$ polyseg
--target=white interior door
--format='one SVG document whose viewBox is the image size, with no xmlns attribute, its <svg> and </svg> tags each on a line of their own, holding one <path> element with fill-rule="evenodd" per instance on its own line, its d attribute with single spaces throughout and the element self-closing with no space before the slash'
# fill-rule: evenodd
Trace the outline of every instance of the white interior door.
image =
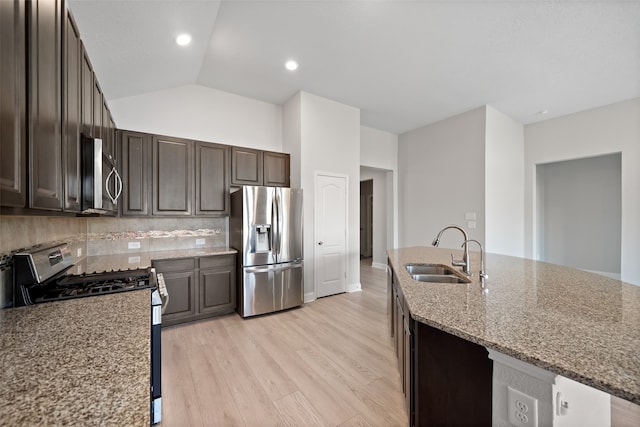
<svg viewBox="0 0 640 427">
<path fill-rule="evenodd" d="M 347 176 L 316 174 L 315 191 L 315 278 L 317 298 L 346 291 L 346 269 L 348 224 L 347 219 L 347 199 L 348 195 Z"/>
</svg>

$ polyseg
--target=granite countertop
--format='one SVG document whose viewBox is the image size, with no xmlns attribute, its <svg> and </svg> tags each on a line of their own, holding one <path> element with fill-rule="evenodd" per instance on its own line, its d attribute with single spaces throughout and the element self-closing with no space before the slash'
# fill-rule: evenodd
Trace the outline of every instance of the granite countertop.
<svg viewBox="0 0 640 427">
<path fill-rule="evenodd" d="M 0 424 L 23 425 L 93 425 L 150 426 L 150 290 L 142 290 L 68 300 L 4 310 L 0 310 L 0 385 Z"/>
<path fill-rule="evenodd" d="M 404 267 L 405 263 L 434 263 L 450 266 L 450 252 L 461 258 L 461 251 L 427 247 L 411 247 L 388 251 L 390 263 L 395 272 L 413 319 L 473 342 L 635 403 L 640 405 L 640 287 L 581 270 L 520 258 L 491 254 L 485 256 L 485 268 L 489 276 L 484 293 L 478 278 L 479 252 L 471 252 L 473 282 L 469 284 L 425 283 L 414 281 Z"/>
<path fill-rule="evenodd" d="M 68 274 L 78 274 L 126 269 L 149 268 L 154 260 L 185 258 L 237 254 L 236 249 L 225 247 L 208 248 L 182 249 L 158 251 L 131 252 L 106 255 L 87 256 L 75 264 L 68 272 Z"/>
</svg>

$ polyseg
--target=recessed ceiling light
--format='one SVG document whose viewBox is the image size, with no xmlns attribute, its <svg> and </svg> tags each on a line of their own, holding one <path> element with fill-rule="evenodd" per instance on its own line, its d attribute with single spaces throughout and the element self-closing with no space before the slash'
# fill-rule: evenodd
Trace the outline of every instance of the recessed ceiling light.
<svg viewBox="0 0 640 427">
<path fill-rule="evenodd" d="M 293 71 L 297 69 L 298 68 L 298 64 L 297 62 L 293 60 L 290 60 L 285 63 L 286 70 Z"/>
<path fill-rule="evenodd" d="M 176 39 L 176 43 L 181 46 L 185 46 L 191 43 L 191 36 L 192 35 L 184 33 L 186 34 L 180 34 Z"/>
</svg>

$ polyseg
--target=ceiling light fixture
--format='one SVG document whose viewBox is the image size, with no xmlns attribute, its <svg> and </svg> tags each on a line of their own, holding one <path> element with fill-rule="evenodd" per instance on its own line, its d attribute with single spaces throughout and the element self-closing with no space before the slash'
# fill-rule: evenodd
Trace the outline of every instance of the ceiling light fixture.
<svg viewBox="0 0 640 427">
<path fill-rule="evenodd" d="M 186 34 L 180 34 L 180 35 L 176 37 L 176 43 L 181 46 L 185 46 L 191 43 L 191 36 L 192 35 L 184 33 Z"/>
<path fill-rule="evenodd" d="M 297 62 L 293 60 L 290 60 L 285 63 L 285 68 L 290 71 L 294 71 L 298 68 L 298 64 Z"/>
</svg>

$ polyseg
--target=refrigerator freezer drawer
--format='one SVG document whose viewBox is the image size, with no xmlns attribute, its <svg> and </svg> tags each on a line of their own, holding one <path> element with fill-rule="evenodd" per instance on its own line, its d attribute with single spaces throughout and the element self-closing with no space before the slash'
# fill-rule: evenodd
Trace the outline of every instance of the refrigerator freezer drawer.
<svg viewBox="0 0 640 427">
<path fill-rule="evenodd" d="M 253 267 L 247 267 L 242 270 L 242 279 L 238 309 L 241 316 L 246 317 L 268 313 L 302 305 L 304 289 L 303 284 L 303 263 L 290 263 L 276 265 Z"/>
</svg>

